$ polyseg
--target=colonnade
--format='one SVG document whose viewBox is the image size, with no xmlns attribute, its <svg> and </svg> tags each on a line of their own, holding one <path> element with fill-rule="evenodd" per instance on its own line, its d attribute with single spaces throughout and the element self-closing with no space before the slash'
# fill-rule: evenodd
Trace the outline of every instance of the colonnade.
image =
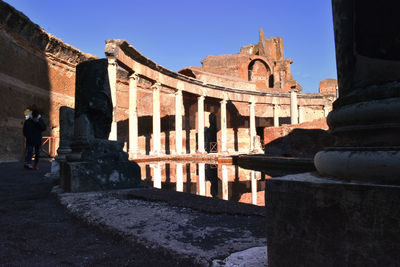
<svg viewBox="0 0 400 267">
<path fill-rule="evenodd" d="M 137 91 L 139 74 L 133 73 L 129 78 L 129 144 L 128 151 L 131 158 L 137 157 L 140 153 L 138 141 L 138 130 Z M 152 125 L 153 136 L 152 141 L 152 148 L 150 155 L 158 156 L 163 154 L 161 147 L 161 121 L 160 98 L 160 93 L 162 86 L 161 82 L 155 81 L 151 87 L 153 96 Z M 183 125 L 182 120 L 183 94 L 183 82 L 179 81 L 175 92 L 175 154 L 179 155 L 183 154 Z M 108 68 L 111 94 L 113 105 L 113 120 L 109 140 L 117 140 L 117 121 L 116 117 L 117 103 L 116 89 L 117 79 L 117 64 L 115 58 L 108 58 L 109 63 Z M 206 93 L 197 95 L 197 142 L 198 144 L 197 153 L 202 154 L 206 153 L 205 144 L 205 135 L 204 131 L 205 125 L 205 112 L 204 108 Z M 219 141 L 221 144 L 219 153 L 228 153 L 227 126 L 227 106 L 228 98 L 225 93 L 220 102 L 220 114 L 221 138 Z M 255 96 L 249 100 L 249 154 L 256 151 L 256 108 L 257 103 Z M 291 124 L 296 124 L 304 121 L 304 112 L 302 107 L 297 105 L 297 91 L 293 89 L 290 93 L 290 110 Z M 279 116 L 280 106 L 277 104 L 273 104 L 273 124 L 275 127 L 279 126 Z M 326 117 L 329 110 L 324 106 L 324 113 Z"/>
</svg>

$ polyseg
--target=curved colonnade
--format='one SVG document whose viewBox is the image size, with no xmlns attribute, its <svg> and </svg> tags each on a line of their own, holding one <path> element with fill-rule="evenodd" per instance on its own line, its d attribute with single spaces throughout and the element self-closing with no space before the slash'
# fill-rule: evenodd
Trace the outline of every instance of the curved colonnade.
<svg viewBox="0 0 400 267">
<path fill-rule="evenodd" d="M 279 126 L 279 119 L 290 110 L 290 124 L 305 122 L 305 112 L 307 108 L 313 112 L 310 120 L 322 117 L 326 117 L 331 107 L 333 96 L 317 94 L 307 94 L 299 93 L 294 89 L 289 93 L 247 91 L 235 88 L 222 87 L 204 82 L 167 69 L 155 63 L 144 56 L 123 39 L 108 39 L 106 42 L 105 53 L 109 63 L 108 69 L 114 110 L 112 127 L 110 135 L 110 140 L 117 140 L 117 107 L 119 106 L 117 96 L 117 80 L 118 72 L 122 69 L 128 74 L 129 86 L 128 98 L 129 142 L 129 152 L 131 159 L 145 153 L 139 150 L 138 127 L 138 93 L 139 83 L 141 83 L 140 87 L 152 91 L 152 148 L 150 154 L 158 156 L 164 153 L 161 149 L 161 112 L 160 108 L 161 96 L 166 94 L 175 96 L 175 146 L 172 154 L 183 155 L 183 123 L 182 119 L 183 111 L 183 95 L 189 95 L 197 98 L 197 138 L 197 153 L 206 153 L 204 132 L 205 124 L 204 108 L 208 98 L 219 101 L 220 144 L 218 144 L 218 153 L 228 153 L 233 152 L 228 149 L 230 139 L 227 135 L 227 103 L 242 104 L 248 104 L 249 121 L 248 126 L 248 145 L 244 151 L 241 146 L 240 151 L 256 152 L 256 114 L 261 108 L 268 109 L 273 119 L 273 126 Z"/>
</svg>

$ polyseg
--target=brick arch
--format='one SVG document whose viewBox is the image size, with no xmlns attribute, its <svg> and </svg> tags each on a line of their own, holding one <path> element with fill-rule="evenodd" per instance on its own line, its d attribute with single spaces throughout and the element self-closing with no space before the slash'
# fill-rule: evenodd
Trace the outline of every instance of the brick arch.
<svg viewBox="0 0 400 267">
<path fill-rule="evenodd" d="M 257 89 L 263 89 L 272 88 L 274 83 L 272 70 L 268 63 L 262 59 L 258 58 L 251 60 L 248 65 L 248 79 L 249 81 L 253 81 L 256 83 Z"/>
</svg>

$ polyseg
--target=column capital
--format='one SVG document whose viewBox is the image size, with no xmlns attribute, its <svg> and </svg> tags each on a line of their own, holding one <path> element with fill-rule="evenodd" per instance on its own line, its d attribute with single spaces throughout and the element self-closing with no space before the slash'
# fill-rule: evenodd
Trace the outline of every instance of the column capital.
<svg viewBox="0 0 400 267">
<path fill-rule="evenodd" d="M 175 93 L 176 96 L 182 96 L 182 89 L 179 89 L 178 87 L 178 89 Z"/>
<path fill-rule="evenodd" d="M 150 87 L 153 89 L 157 90 L 161 89 L 161 83 L 157 81 Z"/>
<path fill-rule="evenodd" d="M 227 102 L 228 100 L 224 98 L 225 99 L 221 99 L 220 102 L 220 104 L 227 104 Z"/>
<path fill-rule="evenodd" d="M 117 59 L 114 57 L 107 57 L 108 63 L 110 65 L 117 65 Z"/>
<path fill-rule="evenodd" d="M 130 80 L 134 79 L 132 80 L 138 80 L 139 76 L 137 73 L 132 73 L 129 77 Z"/>
<path fill-rule="evenodd" d="M 197 99 L 203 101 L 205 99 L 205 95 L 200 95 L 196 98 L 199 98 Z"/>
<path fill-rule="evenodd" d="M 273 105 L 273 109 L 275 109 L 279 108 L 279 105 L 275 103 Z"/>
</svg>

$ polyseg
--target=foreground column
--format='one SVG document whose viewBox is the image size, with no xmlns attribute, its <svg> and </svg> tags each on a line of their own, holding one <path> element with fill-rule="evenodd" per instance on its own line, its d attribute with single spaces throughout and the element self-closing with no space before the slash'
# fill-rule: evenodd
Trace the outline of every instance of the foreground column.
<svg viewBox="0 0 400 267">
<path fill-rule="evenodd" d="M 182 110 L 183 102 L 182 89 L 179 88 L 179 83 L 178 85 L 178 90 L 175 95 L 175 110 L 176 108 L 175 117 L 175 136 L 176 154 L 181 154 L 182 152 L 182 144 L 183 140 L 182 135 L 183 137 L 182 128 Z"/>
<path fill-rule="evenodd" d="M 152 86 L 153 92 L 153 149 L 152 154 L 155 155 L 159 155 L 161 152 L 161 128 L 160 107 L 160 94 L 161 84 L 157 82 Z"/>
<path fill-rule="evenodd" d="M 113 118 L 111 126 L 111 130 L 109 136 L 109 140 L 117 140 L 117 120 L 116 116 L 117 102 L 116 90 L 117 80 L 117 63 L 115 58 L 108 58 L 108 75 L 110 86 L 111 96 L 113 108 Z"/>
<path fill-rule="evenodd" d="M 273 104 L 273 113 L 274 123 L 274 127 L 279 127 L 279 106 L 277 104 Z"/>
<path fill-rule="evenodd" d="M 297 90 L 293 89 L 290 92 L 290 108 L 291 120 L 291 124 L 298 124 L 298 112 L 297 95 Z"/>
<path fill-rule="evenodd" d="M 256 130 L 255 111 L 255 105 L 256 105 L 255 101 L 252 101 L 249 106 L 250 120 L 250 130 L 249 128 L 250 136 L 250 152 L 253 152 L 255 149 L 255 142 Z"/>
<path fill-rule="evenodd" d="M 137 74 L 132 74 L 129 78 L 129 148 L 128 152 L 130 157 L 136 157 L 138 154 L 138 126 L 137 103 L 137 88 L 138 78 Z"/>
<path fill-rule="evenodd" d="M 226 107 L 227 101 L 228 100 L 224 99 L 220 102 L 221 106 L 221 147 L 221 153 L 227 153 L 227 114 Z"/>
<path fill-rule="evenodd" d="M 313 160 L 319 175 L 306 173 L 274 178 L 266 180 L 266 205 L 268 252 L 268 266 L 398 266 L 400 261 L 400 230 L 400 80 L 400 32 L 398 28 L 398 1 L 381 1 L 332 0 L 339 93 L 339 97 L 333 104 L 333 109 L 327 117 L 330 132 L 335 138 L 335 145 L 317 153 Z"/>
<path fill-rule="evenodd" d="M 204 103 L 205 95 L 204 97 L 203 95 L 198 97 L 198 153 L 206 153 L 205 149 L 204 132 L 205 119 L 204 114 Z"/>
</svg>

